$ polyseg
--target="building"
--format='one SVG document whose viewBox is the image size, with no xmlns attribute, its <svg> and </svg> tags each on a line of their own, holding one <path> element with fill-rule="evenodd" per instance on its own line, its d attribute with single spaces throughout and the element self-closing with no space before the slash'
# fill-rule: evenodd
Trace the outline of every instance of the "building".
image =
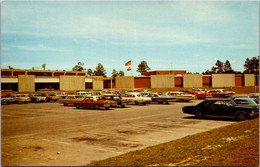
<svg viewBox="0 0 260 167">
<path fill-rule="evenodd" d="M 10 69 L 1 69 L 1 91 L 10 91 L 29 92 L 45 90 L 70 90 L 93 89 L 97 89 L 112 88 L 113 84 L 113 78 L 93 77 L 86 77 L 86 72 L 72 71 L 61 71 L 39 70 L 32 70 Z M 94 87 L 93 85 L 94 82 Z"/>
<path fill-rule="evenodd" d="M 126 76 L 113 78 L 109 78 L 101 76 L 97 76 L 87 77 L 86 72 L 70 71 L 61 71 L 39 70 L 4 69 L 1 69 L 1 91 L 7 91 L 30 92 L 45 90 L 53 90 L 70 91 L 90 89 L 96 90 L 107 89 L 126 89 L 143 88 L 147 89 L 152 88 L 197 88 L 235 87 L 247 87 L 259 85 L 259 79 L 258 75 L 250 74 L 214 74 L 210 75 L 194 74 L 186 74 L 186 70 L 172 71 L 174 70 L 164 71 L 152 71 L 144 73 L 142 77 Z"/>
<path fill-rule="evenodd" d="M 141 74 L 145 76 L 158 75 L 172 75 L 170 74 L 175 75 L 181 75 L 186 74 L 186 70 L 162 70 L 158 71 L 154 71 L 144 72 Z"/>
</svg>

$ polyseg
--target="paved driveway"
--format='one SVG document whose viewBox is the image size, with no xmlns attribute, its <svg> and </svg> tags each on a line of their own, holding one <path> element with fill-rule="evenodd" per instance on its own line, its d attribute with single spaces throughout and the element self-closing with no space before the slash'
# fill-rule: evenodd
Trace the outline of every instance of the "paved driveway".
<svg viewBox="0 0 260 167">
<path fill-rule="evenodd" d="M 114 156 L 134 150 L 139 149 L 180 138 L 189 135 L 208 130 L 233 123 L 234 121 L 230 119 L 208 119 L 198 120 L 191 116 L 182 113 L 182 107 L 186 105 L 196 104 L 201 101 L 195 101 L 191 103 L 172 103 L 168 105 L 162 104 L 151 104 L 144 106 L 136 106 L 132 105 L 125 108 L 113 108 L 109 110 L 80 109 L 70 106 L 66 107 L 58 103 L 22 104 L 2 105 L 2 166 L 21 166 L 77 166 L 84 165 L 94 160 L 99 160 Z"/>
</svg>

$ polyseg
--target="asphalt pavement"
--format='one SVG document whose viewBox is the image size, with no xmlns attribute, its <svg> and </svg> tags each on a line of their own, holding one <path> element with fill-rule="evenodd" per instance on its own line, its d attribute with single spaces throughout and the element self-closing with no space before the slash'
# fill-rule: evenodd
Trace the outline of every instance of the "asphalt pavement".
<svg viewBox="0 0 260 167">
<path fill-rule="evenodd" d="M 81 166 L 95 160 L 99 160 L 118 155 L 131 151 L 166 142 L 204 131 L 223 126 L 228 125 L 234 122 L 232 119 L 216 118 L 210 118 L 199 120 L 190 115 L 185 114 L 181 111 L 183 106 L 195 104 L 201 102 L 197 100 L 189 103 L 183 103 L 177 102 L 168 104 L 150 104 L 143 106 L 130 105 L 125 108 L 112 108 L 108 110 L 82 109 L 77 109 L 72 106 L 64 106 L 58 103 L 40 103 L 22 104 L 2 105 L 1 110 L 2 138 L 2 166 Z"/>
</svg>

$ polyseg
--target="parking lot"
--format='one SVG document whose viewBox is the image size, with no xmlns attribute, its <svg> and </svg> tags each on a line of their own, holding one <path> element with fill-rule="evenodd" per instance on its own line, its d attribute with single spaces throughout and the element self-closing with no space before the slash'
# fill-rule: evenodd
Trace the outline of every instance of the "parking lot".
<svg viewBox="0 0 260 167">
<path fill-rule="evenodd" d="M 79 166 L 84 165 L 94 160 L 99 160 L 114 156 L 134 150 L 143 148 L 183 137 L 233 123 L 233 119 L 215 118 L 208 118 L 200 120 L 196 119 L 192 116 L 182 113 L 182 107 L 188 105 L 197 104 L 201 100 L 197 100 L 189 103 L 176 102 L 168 104 L 151 104 L 143 106 L 130 105 L 125 108 L 112 108 L 108 110 L 82 109 L 77 109 L 71 106 L 64 106 L 58 103 L 40 103 L 20 104 L 2 105 L 2 110 L 1 114 L 2 122 L 2 166 Z"/>
</svg>

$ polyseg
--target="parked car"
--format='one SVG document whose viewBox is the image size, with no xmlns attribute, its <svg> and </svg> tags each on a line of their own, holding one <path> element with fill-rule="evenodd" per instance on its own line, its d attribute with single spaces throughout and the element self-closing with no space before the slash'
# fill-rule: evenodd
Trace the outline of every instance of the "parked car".
<svg viewBox="0 0 260 167">
<path fill-rule="evenodd" d="M 63 97 L 60 96 L 56 94 L 58 93 L 52 92 L 50 93 L 43 93 L 42 95 L 46 97 L 46 101 L 51 102 L 52 101 L 56 102 Z"/>
<path fill-rule="evenodd" d="M 148 96 L 144 95 L 139 94 L 141 95 L 140 96 L 144 98 L 146 102 L 146 104 L 150 104 L 152 102 L 152 98 Z"/>
<path fill-rule="evenodd" d="M 201 91 L 195 90 L 189 90 L 184 92 L 188 93 L 186 94 L 191 94 L 196 96 L 198 100 L 199 99 L 205 99 L 212 98 L 212 94 L 211 93 L 207 93 L 206 90 Z"/>
<path fill-rule="evenodd" d="M 10 97 L 9 98 L 6 94 L 2 94 L 1 97 L 1 104 L 10 104 L 14 103 L 14 99 Z"/>
<path fill-rule="evenodd" d="M 64 104 L 64 106 L 73 105 L 75 104 L 72 102 L 82 100 L 84 99 L 84 96 L 82 95 L 69 95 L 64 99 L 59 99 L 58 102 Z"/>
<path fill-rule="evenodd" d="M 258 98 L 259 100 L 259 93 L 250 93 L 247 95 L 251 98 Z"/>
<path fill-rule="evenodd" d="M 37 103 L 35 102 L 41 102 L 41 103 L 46 101 L 46 97 L 39 94 L 29 94 L 30 99 L 31 97 L 31 102 Z"/>
<path fill-rule="evenodd" d="M 176 101 L 183 102 L 188 102 L 192 100 L 197 99 L 197 97 L 195 95 L 187 94 L 183 92 L 175 91 L 169 91 L 171 92 L 167 92 L 166 95 L 173 96 L 176 98 Z"/>
<path fill-rule="evenodd" d="M 249 106 L 258 107 L 259 109 L 259 100 L 255 98 L 235 98 L 233 101 L 238 105 Z"/>
<path fill-rule="evenodd" d="M 116 106 L 119 106 L 123 108 L 124 107 L 127 105 L 127 100 L 122 98 L 121 96 L 113 94 L 105 94 L 103 97 L 108 100 L 111 100 L 116 102 Z"/>
<path fill-rule="evenodd" d="M 93 108 L 98 109 L 103 108 L 108 109 L 116 103 L 116 102 L 109 100 L 105 100 L 103 97 L 99 96 L 86 96 L 83 100 L 75 101 L 73 101 L 73 102 L 77 109 L 82 108 Z"/>
<path fill-rule="evenodd" d="M 235 96 L 231 96 L 230 99 L 233 100 L 237 98 L 249 98 L 249 96 L 247 95 L 233 95 Z"/>
<path fill-rule="evenodd" d="M 13 98 L 15 103 L 27 103 L 31 102 L 31 99 L 28 94 L 11 94 L 11 98 Z"/>
<path fill-rule="evenodd" d="M 220 98 L 218 97 L 223 98 L 227 98 L 232 96 L 233 94 L 234 96 L 234 92 L 229 92 L 224 90 L 226 89 L 211 89 L 213 90 L 207 90 L 209 91 L 206 93 L 211 93 L 213 98 Z"/>
<path fill-rule="evenodd" d="M 195 117 L 199 119 L 202 118 L 207 115 L 216 116 L 224 116 L 233 117 L 237 120 L 240 121 L 253 117 L 258 117 L 259 115 L 259 110 L 254 107 L 244 106 L 239 106 L 235 104 L 232 100 L 228 99 L 210 99 L 202 102 L 196 105 L 188 106 L 184 106 L 183 108 L 183 112 L 187 114 L 191 114 L 195 115 Z"/>
<path fill-rule="evenodd" d="M 121 98 L 129 100 L 130 98 L 134 103 L 134 104 L 138 105 L 141 104 L 146 105 L 146 101 L 148 100 L 143 97 L 138 93 L 129 93 L 121 96 L 123 97 Z"/>
<path fill-rule="evenodd" d="M 151 94 L 147 96 L 150 97 L 151 97 L 152 101 L 152 102 L 156 102 L 160 104 L 164 104 L 162 103 L 169 104 L 171 102 L 176 101 L 176 98 L 173 96 L 163 95 L 155 94 Z"/>
</svg>

